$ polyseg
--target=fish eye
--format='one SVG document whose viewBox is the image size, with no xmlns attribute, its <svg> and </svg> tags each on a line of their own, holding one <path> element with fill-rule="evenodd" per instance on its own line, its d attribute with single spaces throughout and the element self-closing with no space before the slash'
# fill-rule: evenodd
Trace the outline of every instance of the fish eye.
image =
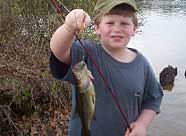
<svg viewBox="0 0 186 136">
<path fill-rule="evenodd" d="M 81 66 L 82 68 L 85 67 L 85 63 L 83 61 Z"/>
</svg>

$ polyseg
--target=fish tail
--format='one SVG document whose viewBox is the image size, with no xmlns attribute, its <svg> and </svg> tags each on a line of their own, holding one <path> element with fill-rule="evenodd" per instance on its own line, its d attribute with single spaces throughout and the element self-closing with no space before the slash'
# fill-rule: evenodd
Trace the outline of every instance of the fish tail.
<svg viewBox="0 0 186 136">
<path fill-rule="evenodd" d="M 91 136 L 90 130 L 86 129 L 84 129 L 82 128 L 81 132 L 81 136 Z"/>
</svg>

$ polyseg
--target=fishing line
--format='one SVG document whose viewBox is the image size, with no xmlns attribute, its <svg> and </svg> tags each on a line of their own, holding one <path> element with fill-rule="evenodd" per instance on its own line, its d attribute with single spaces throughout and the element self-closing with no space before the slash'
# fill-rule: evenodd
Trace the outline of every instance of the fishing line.
<svg viewBox="0 0 186 136">
<path fill-rule="evenodd" d="M 111 93 L 112 98 L 113 96 L 114 101 L 118 108 L 118 109 L 120 112 L 124 120 L 124 122 L 128 128 L 131 133 L 131 128 L 129 124 L 128 120 L 119 103 L 117 99 L 117 97 L 115 93 L 115 90 L 111 88 L 106 78 L 100 68 L 96 61 L 91 54 L 89 50 L 85 47 L 83 43 L 80 39 L 76 33 L 74 33 L 75 36 L 78 41 L 83 49 L 84 49 L 87 54 L 90 58 L 90 59 L 93 63 L 95 65 L 96 69 L 102 78 L 104 82 L 108 88 L 110 93 Z M 51 0 L 52 5 L 54 6 L 57 12 L 58 13 L 62 16 L 65 21 L 65 17 L 63 12 L 65 12 L 65 14 L 68 14 L 70 11 L 63 3 L 58 0 Z M 57 2 L 60 4 L 59 6 L 57 3 Z"/>
</svg>

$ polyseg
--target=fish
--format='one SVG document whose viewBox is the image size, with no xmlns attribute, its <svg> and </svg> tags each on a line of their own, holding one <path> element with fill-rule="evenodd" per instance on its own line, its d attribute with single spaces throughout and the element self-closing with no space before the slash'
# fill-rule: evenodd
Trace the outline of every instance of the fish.
<svg viewBox="0 0 186 136">
<path fill-rule="evenodd" d="M 76 104 L 76 111 L 79 115 L 81 122 L 82 127 L 81 130 L 81 136 L 91 136 L 90 130 L 90 126 L 92 119 L 95 119 L 95 113 L 94 115 L 95 109 L 95 103 L 96 99 L 95 88 L 92 81 L 94 79 L 90 71 L 89 69 L 88 71 L 87 65 L 84 61 L 80 61 L 72 68 L 72 72 L 74 76 L 76 83 Z"/>
</svg>

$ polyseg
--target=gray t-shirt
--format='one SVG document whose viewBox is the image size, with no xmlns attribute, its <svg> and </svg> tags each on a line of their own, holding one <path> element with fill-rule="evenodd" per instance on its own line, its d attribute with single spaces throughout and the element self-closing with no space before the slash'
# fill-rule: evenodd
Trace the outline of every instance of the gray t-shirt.
<svg viewBox="0 0 186 136">
<path fill-rule="evenodd" d="M 150 109 L 158 113 L 160 112 L 160 106 L 163 94 L 160 85 L 156 79 L 151 67 L 145 57 L 135 49 L 129 48 L 131 50 L 137 54 L 137 55 L 133 61 L 129 63 L 120 62 L 116 60 L 106 52 L 104 50 L 101 45 L 88 41 L 83 41 L 85 46 L 91 54 L 91 55 L 96 61 L 107 80 L 109 84 L 113 89 L 118 101 L 122 108 L 127 118 L 130 123 L 136 120 L 140 113 L 144 109 Z M 93 83 L 95 87 L 96 94 L 96 98 L 95 119 L 91 123 L 91 136 L 123 136 L 125 132 L 126 128 L 123 118 L 116 105 L 108 89 L 93 63 L 90 58 L 83 49 L 78 42 L 74 42 L 71 49 L 72 63 L 64 77 L 57 77 L 74 84 L 74 77 L 73 79 L 71 68 L 78 62 L 82 60 L 83 56 L 86 63 L 94 78 Z M 81 136 L 81 123 L 78 115 L 75 111 L 76 104 L 75 99 L 75 88 L 76 87 L 72 86 L 72 109 L 71 118 L 69 122 L 69 132 L 68 136 Z M 57 67 L 56 63 L 55 65 L 51 67 Z"/>
</svg>

